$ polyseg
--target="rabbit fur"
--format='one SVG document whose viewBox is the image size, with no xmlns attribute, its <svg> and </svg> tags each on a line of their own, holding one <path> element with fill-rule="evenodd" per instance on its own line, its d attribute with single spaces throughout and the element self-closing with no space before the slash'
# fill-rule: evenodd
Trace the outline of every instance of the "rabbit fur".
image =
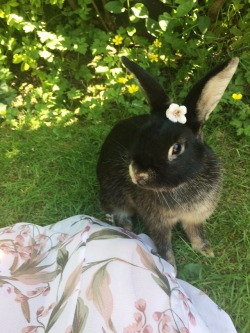
<svg viewBox="0 0 250 333">
<path fill-rule="evenodd" d="M 203 140 L 202 127 L 221 98 L 237 67 L 239 59 L 234 58 L 222 64 L 209 73 L 194 86 L 183 102 L 187 109 L 185 124 L 170 121 L 166 116 L 166 111 L 171 103 L 162 86 L 150 74 L 137 64 L 126 57 L 122 57 L 122 63 L 134 76 L 145 93 L 151 109 L 150 114 L 135 116 L 121 121 L 113 127 L 103 144 L 97 165 L 97 175 L 100 186 L 100 201 L 103 208 L 108 214 L 112 214 L 116 223 L 121 226 L 128 229 L 132 229 L 132 217 L 137 214 L 146 225 L 160 255 L 176 267 L 174 254 L 172 249 L 171 236 L 172 228 L 180 221 L 193 248 L 208 256 L 214 256 L 209 242 L 204 237 L 204 223 L 214 211 L 218 200 L 221 187 L 221 179 L 220 164 L 217 157 Z"/>
</svg>

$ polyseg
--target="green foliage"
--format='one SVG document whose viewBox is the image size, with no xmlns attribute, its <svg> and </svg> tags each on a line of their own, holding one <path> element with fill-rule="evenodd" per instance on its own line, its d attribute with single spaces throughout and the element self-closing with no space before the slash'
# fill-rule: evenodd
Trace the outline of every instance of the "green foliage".
<svg viewBox="0 0 250 333">
<path fill-rule="evenodd" d="M 20 0 L 2 0 L 0 12 L 0 80 L 0 121 L 5 124 L 17 127 L 28 123 L 34 127 L 46 124 L 61 122 L 65 123 L 74 121 L 80 117 L 96 120 L 124 117 L 145 112 L 144 98 L 141 92 L 135 89 L 133 78 L 121 68 L 120 56 L 125 55 L 137 61 L 159 78 L 171 97 L 180 102 L 192 85 L 201 75 L 219 62 L 233 56 L 239 56 L 241 61 L 238 71 L 223 100 L 220 110 L 230 109 L 226 114 L 226 118 L 239 134 L 250 136 L 249 121 L 250 112 L 249 108 L 250 64 L 249 42 L 250 34 L 250 15 L 249 0 L 239 0 L 225 4 L 219 9 L 215 6 L 217 1 L 210 0 L 199 6 L 195 0 L 156 1 L 153 6 L 147 1 L 128 1 L 122 0 L 110 1 L 72 0 L 67 2 L 63 0 Z M 233 98 L 233 94 L 241 94 L 242 98 L 238 100 Z"/>
</svg>

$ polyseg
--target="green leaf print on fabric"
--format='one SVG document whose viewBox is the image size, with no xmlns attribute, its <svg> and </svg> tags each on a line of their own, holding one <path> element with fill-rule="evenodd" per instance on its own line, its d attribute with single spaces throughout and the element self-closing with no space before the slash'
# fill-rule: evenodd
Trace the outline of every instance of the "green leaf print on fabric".
<svg viewBox="0 0 250 333">
<path fill-rule="evenodd" d="M 49 320 L 47 325 L 46 332 L 49 332 L 52 327 L 56 322 L 62 313 L 66 305 L 67 305 L 66 302 L 68 299 L 74 292 L 80 279 L 82 267 L 82 263 L 80 263 L 70 275 L 65 285 L 63 293 L 60 299 L 54 308 L 52 312 Z"/>
<path fill-rule="evenodd" d="M 154 260 L 152 256 L 144 250 L 143 249 L 143 248 L 138 245 L 137 246 L 136 250 L 139 255 L 142 262 L 145 267 L 154 273 L 152 276 L 157 284 L 161 287 L 160 288 L 164 290 L 164 293 L 165 291 L 167 295 L 170 295 L 170 291 L 171 289 L 167 277 L 163 274 L 161 272 L 156 265 Z"/>
<path fill-rule="evenodd" d="M 130 236 L 120 231 L 108 229 L 104 229 L 99 231 L 98 231 L 91 234 L 88 239 L 87 242 L 89 242 L 93 240 L 112 239 L 113 238 L 131 238 Z"/>
<path fill-rule="evenodd" d="M 84 302 L 82 298 L 78 297 L 77 302 L 77 304 L 74 318 L 72 330 L 72 333 L 82 333 L 84 330 L 86 323 L 88 317 L 89 311 L 88 307 L 84 304 Z"/>
<path fill-rule="evenodd" d="M 34 274 L 29 273 L 25 273 L 15 277 L 9 277 L 8 279 L 9 281 L 13 280 L 17 280 L 27 285 L 35 285 L 41 283 L 48 283 L 54 280 L 60 272 L 59 270 L 55 270 L 57 271 L 47 272 L 46 271 L 39 273 L 32 273 Z"/>
<path fill-rule="evenodd" d="M 107 264 L 101 267 L 94 275 L 91 283 L 87 291 L 87 296 L 89 300 L 93 301 L 98 311 L 103 318 L 108 328 L 113 332 L 115 332 L 111 317 L 113 309 L 113 299 L 111 291 L 109 287 L 110 281 L 110 277 L 108 272 L 106 268 Z"/>
<path fill-rule="evenodd" d="M 60 301 L 54 308 L 51 314 L 49 321 L 45 330 L 45 333 L 48 333 L 59 318 L 64 310 L 67 304 L 62 305 L 62 304 Z"/>
<path fill-rule="evenodd" d="M 21 303 L 21 308 L 24 316 L 28 323 L 30 323 L 30 309 L 28 301 L 27 300 Z"/>
<path fill-rule="evenodd" d="M 69 254 L 67 250 L 64 248 L 60 248 L 62 249 L 59 249 L 57 257 L 57 263 L 61 268 L 62 272 L 67 263 L 69 258 Z"/>
<path fill-rule="evenodd" d="M 162 277 L 156 276 L 153 274 L 152 273 L 152 277 L 154 280 L 158 285 L 166 294 L 170 296 L 171 292 L 170 293 L 170 288 L 167 278 L 163 279 Z"/>
</svg>

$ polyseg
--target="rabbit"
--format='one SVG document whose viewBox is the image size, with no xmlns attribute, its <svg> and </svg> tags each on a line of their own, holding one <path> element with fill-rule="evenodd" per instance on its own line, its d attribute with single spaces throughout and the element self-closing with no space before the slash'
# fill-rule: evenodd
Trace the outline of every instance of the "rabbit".
<svg viewBox="0 0 250 333">
<path fill-rule="evenodd" d="M 184 100 L 181 106 L 171 101 L 158 81 L 136 63 L 123 56 L 121 60 L 123 64 L 133 75 L 145 93 L 150 107 L 150 114 L 138 115 L 118 122 L 111 130 L 102 146 L 97 164 L 97 176 L 100 187 L 100 200 L 102 208 L 109 214 L 113 216 L 116 223 L 124 228 L 131 230 L 133 216 L 137 215 L 145 224 L 156 246 L 158 254 L 165 259 L 176 268 L 176 264 L 171 241 L 171 233 L 174 226 L 180 222 L 194 250 L 198 251 L 207 256 L 214 257 L 210 243 L 204 236 L 204 223 L 213 212 L 217 204 L 221 188 L 221 168 L 218 158 L 208 145 L 204 142 L 202 129 L 205 122 L 218 103 L 237 68 L 240 59 L 235 57 L 219 66 L 209 73 L 194 86 Z"/>
</svg>

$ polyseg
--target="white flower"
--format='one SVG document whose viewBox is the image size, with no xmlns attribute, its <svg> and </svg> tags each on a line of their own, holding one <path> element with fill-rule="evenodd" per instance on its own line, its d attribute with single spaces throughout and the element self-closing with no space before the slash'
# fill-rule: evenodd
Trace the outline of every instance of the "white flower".
<svg viewBox="0 0 250 333">
<path fill-rule="evenodd" d="M 174 103 L 172 103 L 166 111 L 166 117 L 171 121 L 175 123 L 178 122 L 182 124 L 185 124 L 187 120 L 185 114 L 187 113 L 187 109 L 186 106 L 179 106 L 178 104 Z"/>
</svg>

